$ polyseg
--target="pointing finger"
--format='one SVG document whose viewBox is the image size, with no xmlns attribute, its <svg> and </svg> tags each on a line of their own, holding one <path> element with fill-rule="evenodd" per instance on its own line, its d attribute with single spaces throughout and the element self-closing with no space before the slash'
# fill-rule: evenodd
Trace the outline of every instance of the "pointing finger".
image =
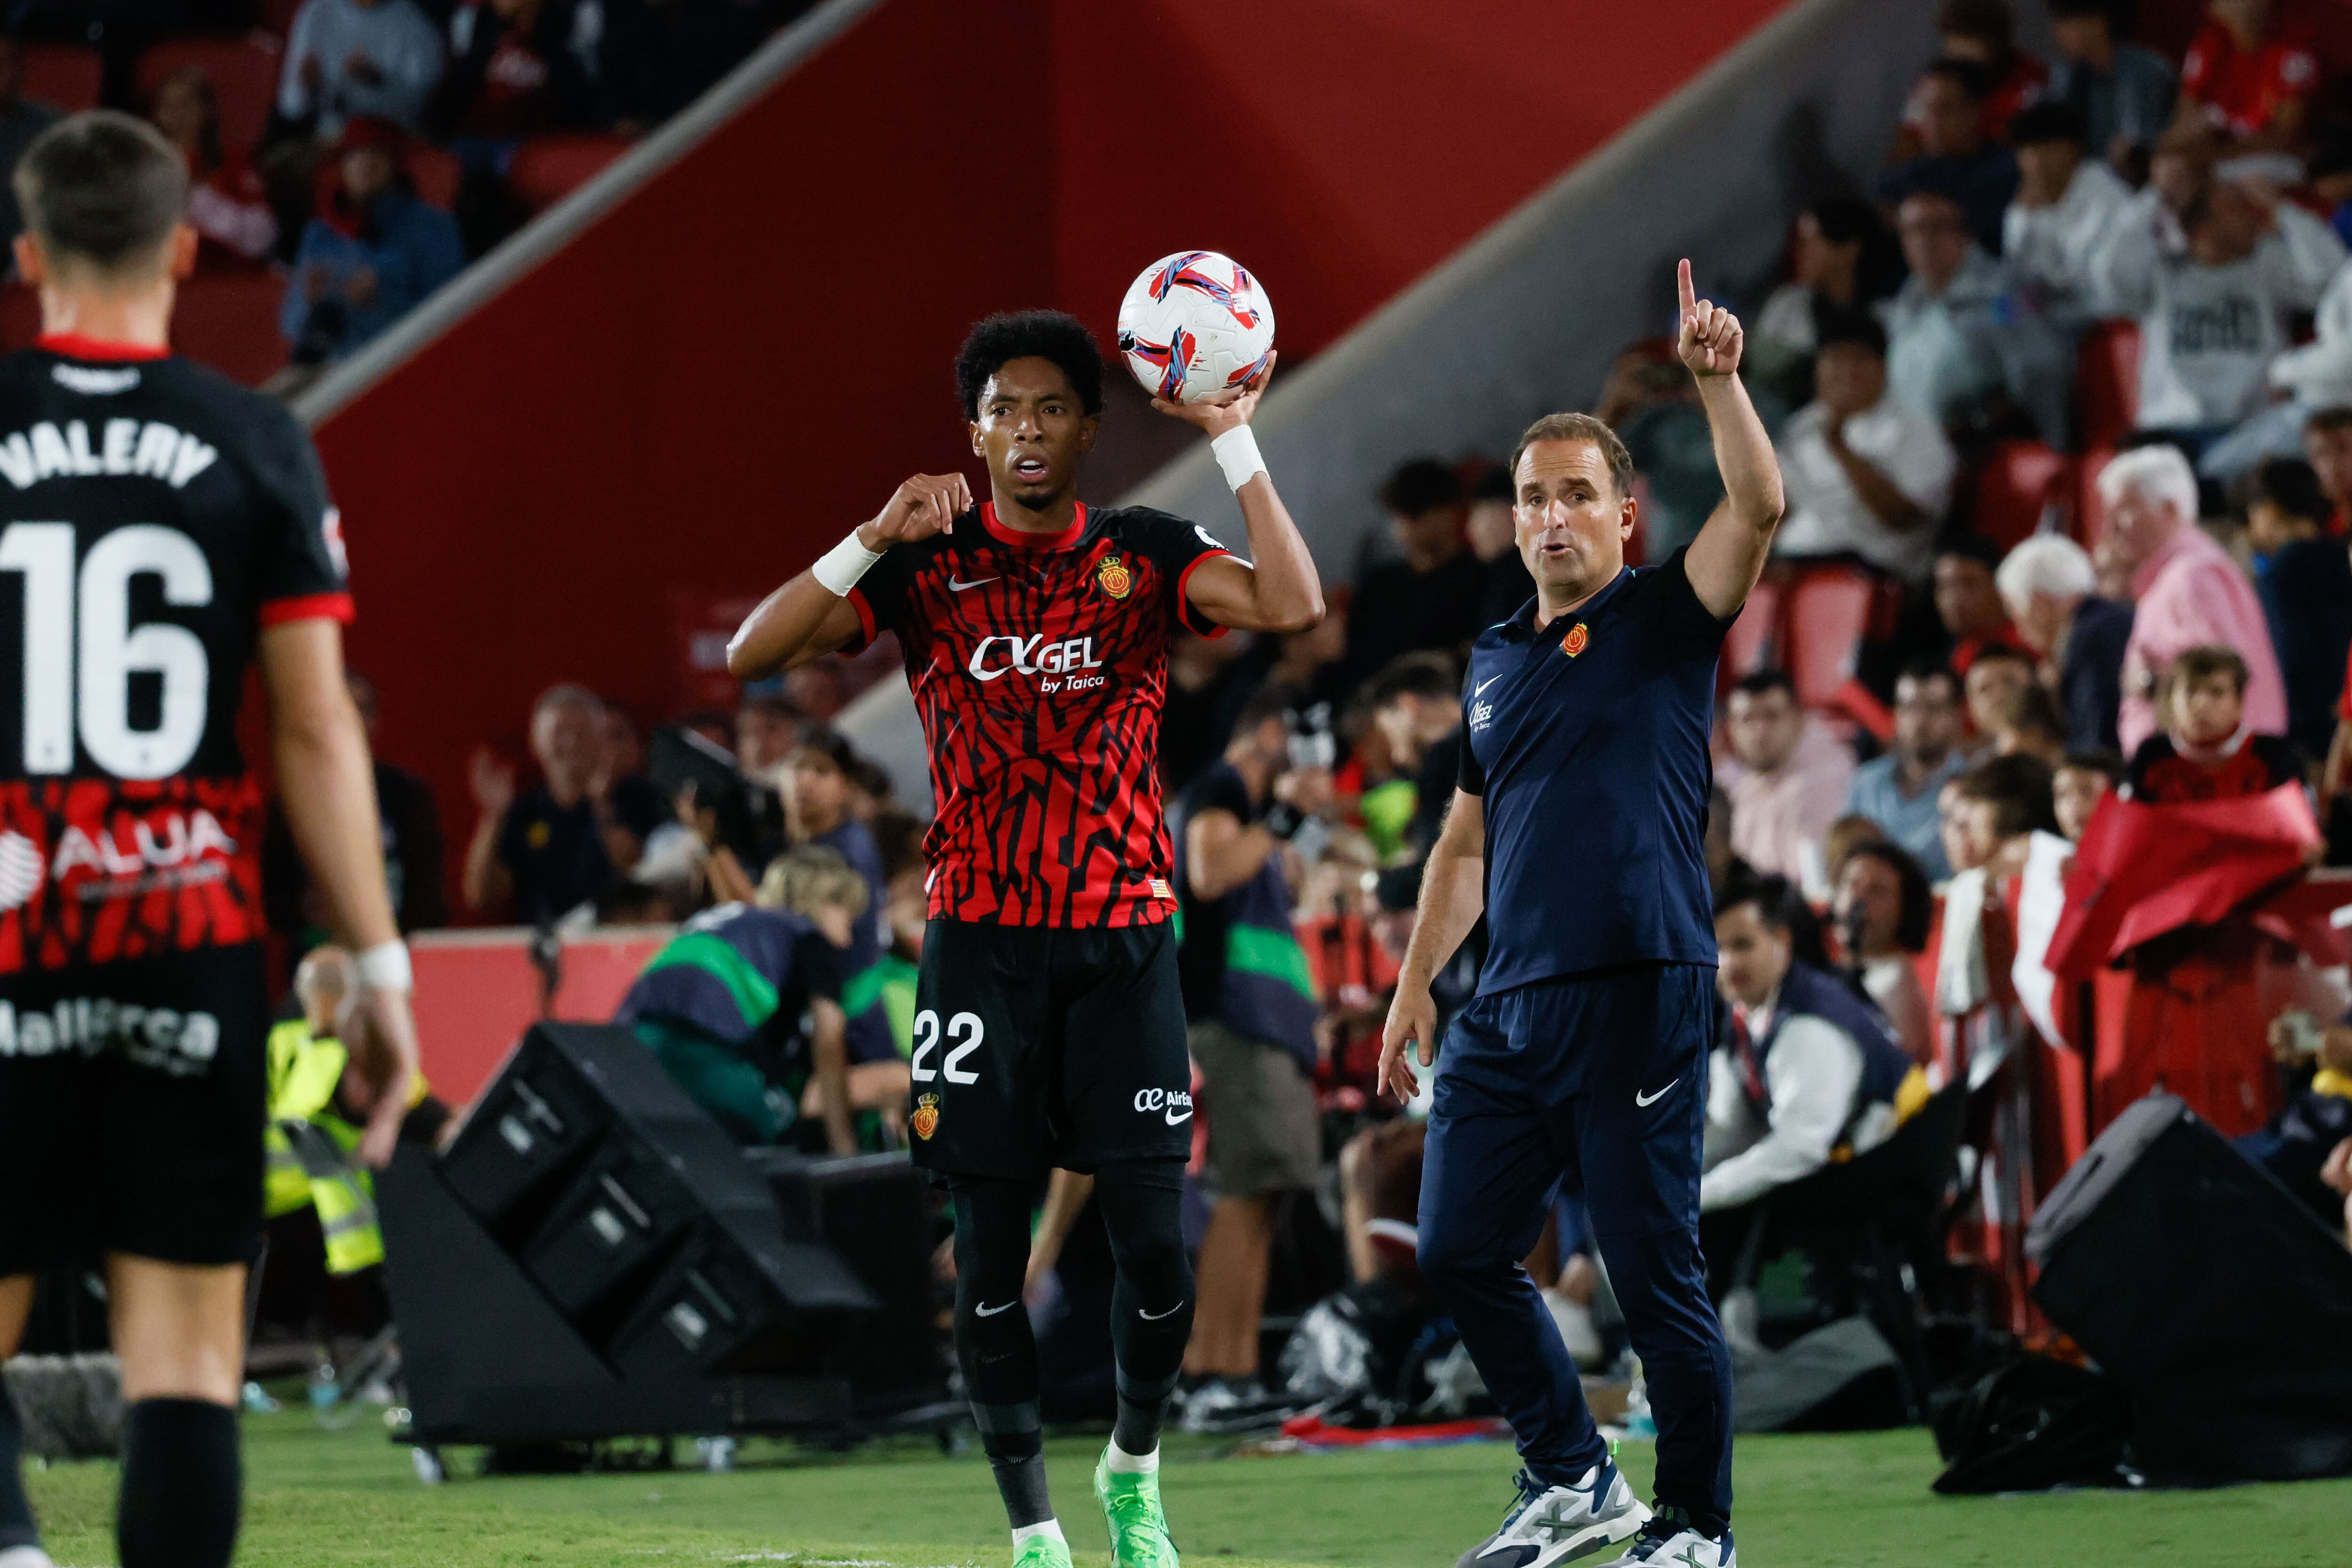
<svg viewBox="0 0 2352 1568">
<path fill-rule="evenodd" d="M 1688 258 L 1679 260 L 1677 277 L 1678 300 L 1681 314 L 1687 320 L 1692 314 L 1696 302 L 1691 267 Z"/>
</svg>

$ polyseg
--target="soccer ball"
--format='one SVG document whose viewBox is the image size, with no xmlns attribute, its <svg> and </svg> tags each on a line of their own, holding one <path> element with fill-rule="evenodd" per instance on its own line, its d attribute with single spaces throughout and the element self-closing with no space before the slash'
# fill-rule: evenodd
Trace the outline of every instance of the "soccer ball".
<svg viewBox="0 0 2352 1568">
<path fill-rule="evenodd" d="M 1231 258 L 1213 251 L 1190 250 L 1164 257 L 1139 274 L 1123 298 L 1118 319 L 1118 350 L 1139 383 L 1155 397 L 1176 403 L 1195 404 L 1228 396 L 1256 375 L 1273 349 L 1275 327 L 1272 307 L 1254 277 Z"/>
</svg>

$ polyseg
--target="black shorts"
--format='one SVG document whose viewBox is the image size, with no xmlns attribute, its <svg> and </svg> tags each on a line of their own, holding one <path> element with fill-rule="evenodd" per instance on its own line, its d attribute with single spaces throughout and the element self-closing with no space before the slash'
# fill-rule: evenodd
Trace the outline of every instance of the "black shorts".
<svg viewBox="0 0 2352 1568">
<path fill-rule="evenodd" d="M 927 928 L 919 973 L 909 1110 L 914 1163 L 937 1173 L 1026 1179 L 1056 1166 L 1088 1173 L 1111 1161 L 1188 1158 L 1193 1131 L 1191 1074 L 1172 924 L 1075 930 L 931 920 Z"/>
<path fill-rule="evenodd" d="M 90 1262 L 110 1252 L 194 1266 L 249 1262 L 261 1232 L 268 1010 L 261 948 L 247 944 L 74 968 L 0 976 L 0 1277 Z"/>
</svg>

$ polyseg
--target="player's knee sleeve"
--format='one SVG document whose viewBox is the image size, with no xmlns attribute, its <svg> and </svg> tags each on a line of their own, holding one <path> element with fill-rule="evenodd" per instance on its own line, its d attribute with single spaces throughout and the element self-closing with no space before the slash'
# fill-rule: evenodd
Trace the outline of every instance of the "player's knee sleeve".
<svg viewBox="0 0 2352 1568">
<path fill-rule="evenodd" d="M 0 1552 L 15 1547 L 37 1546 L 39 1536 L 23 1485 L 20 1468 L 22 1436 L 18 1415 L 4 1384 L 0 1384 Z"/>
<path fill-rule="evenodd" d="M 124 1414 L 117 1544 L 121 1568 L 228 1568 L 238 1531 L 241 1494 L 236 1416 L 233 1409 L 201 1400 L 156 1398 L 136 1402 Z"/>
<path fill-rule="evenodd" d="M 1025 1184 L 993 1180 L 971 1180 L 953 1184 L 957 1277 L 954 1319 L 957 1351 L 974 1405 L 1005 1406 L 1034 1403 L 1039 1395 L 1035 1344 L 1024 1302 L 1024 1289 L 1029 1253 L 1032 1194 Z"/>
</svg>

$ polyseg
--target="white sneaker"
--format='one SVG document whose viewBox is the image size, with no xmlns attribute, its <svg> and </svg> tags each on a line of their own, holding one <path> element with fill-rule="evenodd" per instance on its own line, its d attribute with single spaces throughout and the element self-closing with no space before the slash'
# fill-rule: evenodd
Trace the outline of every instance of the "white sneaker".
<svg viewBox="0 0 2352 1568">
<path fill-rule="evenodd" d="M 1612 1462 L 1604 1461 L 1590 1469 L 1576 1486 L 1545 1486 L 1523 1468 L 1514 1479 L 1519 1495 L 1495 1533 L 1459 1559 L 1455 1568 L 1549 1568 L 1587 1556 L 1636 1533 L 1650 1517 L 1650 1510 L 1637 1500 Z"/>
<path fill-rule="evenodd" d="M 0 1550 L 0 1568 L 56 1568 L 50 1557 L 39 1546 L 18 1546 Z"/>
<path fill-rule="evenodd" d="M 1719 1539 L 1708 1537 L 1686 1527 L 1668 1534 L 1653 1530 L 1643 1532 L 1624 1555 L 1599 1568 L 1736 1568 L 1737 1562 L 1732 1534 L 1727 1531 Z"/>
</svg>

